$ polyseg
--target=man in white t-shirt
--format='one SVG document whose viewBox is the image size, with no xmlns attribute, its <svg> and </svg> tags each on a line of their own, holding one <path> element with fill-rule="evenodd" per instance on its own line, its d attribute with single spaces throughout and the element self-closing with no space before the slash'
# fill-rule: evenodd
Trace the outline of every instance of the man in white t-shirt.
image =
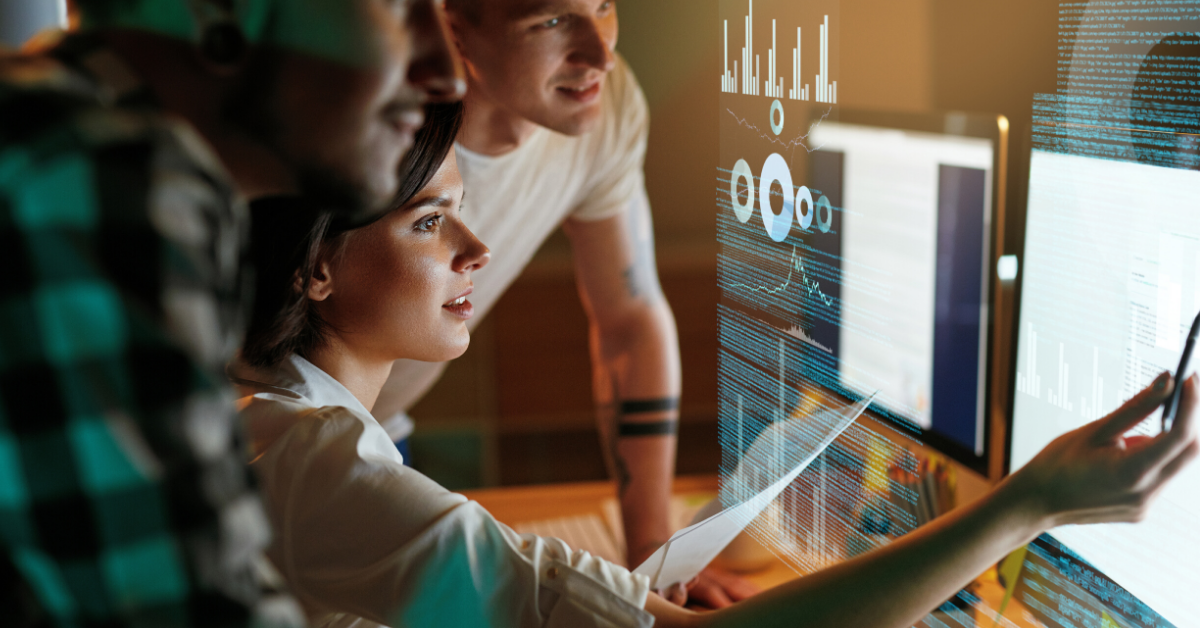
<svg viewBox="0 0 1200 628">
<path fill-rule="evenodd" d="M 446 0 L 450 22 L 468 67 L 469 85 L 464 126 L 456 152 L 468 195 L 461 210 L 464 221 L 493 251 L 491 264 L 475 276 L 473 325 L 487 313 L 551 233 L 561 226 L 571 242 L 581 298 L 590 321 L 595 397 L 608 465 L 618 484 L 630 567 L 638 565 L 670 536 L 669 505 L 675 453 L 681 364 L 674 318 L 659 286 L 654 256 L 652 224 L 642 171 L 648 132 L 648 106 L 632 72 L 614 51 L 618 27 L 613 0 Z M 373 413 L 395 441 L 406 439 L 413 426 L 405 413 L 439 377 L 445 365 L 398 361 Z M 724 606 L 754 591 L 743 580 L 709 569 L 689 589 L 693 600 L 712 607 Z M 676 590 L 670 597 L 681 604 L 688 595 Z"/>
</svg>

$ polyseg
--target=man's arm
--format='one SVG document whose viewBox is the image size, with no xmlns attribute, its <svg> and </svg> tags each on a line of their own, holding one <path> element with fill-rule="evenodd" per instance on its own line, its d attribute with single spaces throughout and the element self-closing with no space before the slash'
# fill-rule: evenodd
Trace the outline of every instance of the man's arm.
<svg viewBox="0 0 1200 628">
<path fill-rule="evenodd" d="M 665 542 L 672 532 L 669 507 L 675 455 L 680 383 L 680 361 L 674 317 L 660 289 L 655 262 L 652 221 L 644 190 L 638 190 L 627 211 L 615 217 L 596 221 L 568 220 L 563 227 L 572 244 L 581 298 L 590 320 L 594 383 L 600 431 L 610 472 L 617 482 L 627 545 L 626 560 L 633 569 Z M 759 591 L 739 577 L 709 567 L 686 589 L 674 589 L 671 601 L 681 605 L 688 601 L 718 609 Z"/>
<path fill-rule="evenodd" d="M 648 202 L 643 191 L 634 197 L 628 210 L 610 218 L 594 221 L 568 220 L 563 227 L 572 244 L 581 299 L 589 318 L 595 397 L 598 409 L 599 427 L 609 469 L 617 483 L 627 543 L 627 559 L 631 568 L 639 564 L 670 537 L 669 505 L 674 465 L 680 384 L 680 360 L 674 318 L 659 285 L 654 257 L 653 234 Z"/>
</svg>

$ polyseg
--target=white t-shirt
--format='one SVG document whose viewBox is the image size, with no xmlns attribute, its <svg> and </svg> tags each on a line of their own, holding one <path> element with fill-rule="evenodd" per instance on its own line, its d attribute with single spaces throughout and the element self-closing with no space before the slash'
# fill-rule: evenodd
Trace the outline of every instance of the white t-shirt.
<svg viewBox="0 0 1200 628">
<path fill-rule="evenodd" d="M 236 362 L 229 370 L 240 395 L 239 407 L 251 441 L 251 455 L 275 534 L 268 555 L 306 611 L 311 626 L 497 627 L 651 627 L 654 617 L 642 609 L 649 590 L 648 579 L 551 538 L 518 534 L 489 515 L 481 506 L 447 490 L 407 466 L 385 431 L 347 389 L 319 368 L 297 355 L 265 372 Z"/>
<path fill-rule="evenodd" d="M 592 221 L 609 218 L 627 210 L 633 200 L 645 197 L 643 168 L 649 124 L 648 106 L 636 79 L 621 57 L 603 87 L 602 120 L 594 131 L 574 138 L 541 127 L 516 151 L 497 157 L 483 156 L 456 145 L 458 165 L 464 180 L 465 197 L 461 213 L 465 223 L 492 251 L 491 263 L 473 274 L 475 289 L 471 297 L 476 314 L 469 324 L 473 328 L 488 312 L 511 283 L 515 280 L 547 237 L 567 218 Z M 398 360 L 373 412 L 395 441 L 407 436 L 413 428 L 405 413 L 436 382 L 445 364 Z"/>
</svg>

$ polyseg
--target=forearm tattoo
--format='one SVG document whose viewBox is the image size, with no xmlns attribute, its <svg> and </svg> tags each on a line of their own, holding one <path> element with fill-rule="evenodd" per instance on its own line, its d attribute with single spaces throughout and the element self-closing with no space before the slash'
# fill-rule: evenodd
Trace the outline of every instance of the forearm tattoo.
<svg viewBox="0 0 1200 628">
<path fill-rule="evenodd" d="M 610 472 L 617 484 L 619 498 L 623 500 L 632 479 L 626 463 L 619 450 L 619 433 L 621 425 L 621 415 L 619 404 L 611 403 L 606 403 L 597 408 L 601 416 L 601 420 L 607 434 L 604 445 L 606 457 L 610 468 Z"/>
<path fill-rule="evenodd" d="M 644 414 L 656 414 L 676 411 L 678 407 L 678 398 L 662 398 L 647 400 L 627 400 L 620 403 L 620 415 L 621 419 L 617 431 L 619 437 L 661 436 L 674 435 L 677 430 L 678 422 L 674 416 L 663 420 L 650 422 L 628 422 L 623 419 L 631 415 Z"/>
<path fill-rule="evenodd" d="M 628 400 L 620 402 L 620 412 L 622 416 L 667 412 L 678 410 L 679 399 L 672 397 L 666 398 L 643 400 Z"/>
</svg>

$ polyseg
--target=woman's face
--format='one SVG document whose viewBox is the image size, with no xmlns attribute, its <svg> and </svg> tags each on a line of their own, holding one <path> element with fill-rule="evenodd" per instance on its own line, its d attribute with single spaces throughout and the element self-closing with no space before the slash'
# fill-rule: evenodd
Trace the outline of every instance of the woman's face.
<svg viewBox="0 0 1200 628">
<path fill-rule="evenodd" d="M 445 361 L 462 355 L 470 342 L 466 324 L 474 311 L 467 297 L 472 292 L 472 273 L 489 262 L 489 251 L 460 220 L 459 207 L 463 197 L 462 182 L 452 150 L 428 185 L 403 206 L 370 225 L 346 234 L 340 246 L 334 246 L 317 271 L 309 297 L 318 301 L 316 307 L 342 345 L 364 359 L 387 361 L 403 358 L 427 361 Z"/>
</svg>

